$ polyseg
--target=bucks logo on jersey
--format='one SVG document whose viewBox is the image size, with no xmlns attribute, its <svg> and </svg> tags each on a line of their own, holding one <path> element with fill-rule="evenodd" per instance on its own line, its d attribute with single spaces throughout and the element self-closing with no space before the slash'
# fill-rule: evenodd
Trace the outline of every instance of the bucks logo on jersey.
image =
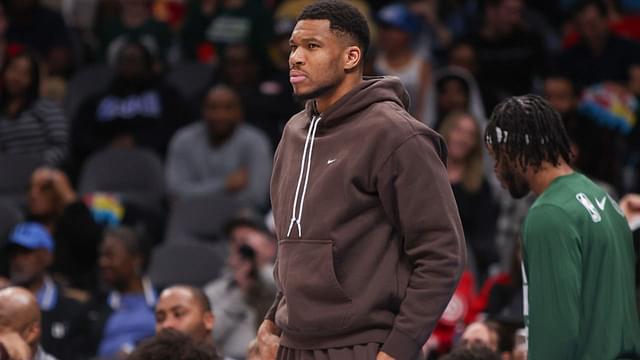
<svg viewBox="0 0 640 360">
<path fill-rule="evenodd" d="M 581 193 L 576 194 L 576 198 L 579 203 L 586 209 L 594 223 L 599 223 L 602 219 L 601 213 L 604 212 L 607 205 L 612 206 L 619 215 L 624 217 L 624 215 L 617 203 L 613 200 L 609 194 L 607 194 L 600 199 L 596 198 L 594 200 L 596 204 L 594 205 L 587 195 L 581 192 Z"/>
</svg>

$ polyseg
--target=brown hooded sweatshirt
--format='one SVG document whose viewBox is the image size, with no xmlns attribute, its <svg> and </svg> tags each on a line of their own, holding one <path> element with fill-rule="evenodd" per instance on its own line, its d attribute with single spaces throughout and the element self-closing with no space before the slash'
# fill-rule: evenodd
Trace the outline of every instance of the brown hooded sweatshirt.
<svg viewBox="0 0 640 360">
<path fill-rule="evenodd" d="M 322 114 L 314 114 L 312 102 L 288 122 L 276 153 L 271 184 L 271 195 L 278 241 L 278 255 L 274 273 L 279 291 L 273 306 L 266 317 L 282 329 L 281 345 L 296 349 L 318 349 L 342 347 L 368 343 L 381 343 L 383 351 L 400 360 L 413 359 L 433 329 L 456 287 L 465 260 L 463 231 L 445 167 L 447 151 L 441 136 L 407 114 L 408 97 L 402 84 L 395 78 L 366 78 Z"/>
</svg>

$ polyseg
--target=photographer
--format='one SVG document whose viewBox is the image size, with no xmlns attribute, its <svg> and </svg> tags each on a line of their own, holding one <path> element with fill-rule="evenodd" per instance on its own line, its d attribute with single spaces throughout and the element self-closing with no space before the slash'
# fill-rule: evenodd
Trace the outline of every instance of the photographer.
<svg viewBox="0 0 640 360">
<path fill-rule="evenodd" d="M 248 345 L 254 338 L 258 327 L 271 304 L 275 291 L 275 287 L 271 273 L 275 251 L 275 244 L 269 233 L 257 222 L 245 219 L 235 219 L 227 227 L 227 235 L 229 239 L 230 249 L 227 265 L 227 270 L 223 276 L 207 285 L 204 290 L 209 298 L 214 311 L 216 322 L 213 333 L 214 341 L 217 347 L 225 357 L 238 358 L 245 358 Z"/>
</svg>

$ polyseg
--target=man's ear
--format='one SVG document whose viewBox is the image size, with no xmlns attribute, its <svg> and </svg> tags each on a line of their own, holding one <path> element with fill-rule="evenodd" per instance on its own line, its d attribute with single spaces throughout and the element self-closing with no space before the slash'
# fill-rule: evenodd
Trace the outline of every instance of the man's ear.
<svg viewBox="0 0 640 360">
<path fill-rule="evenodd" d="M 203 317 L 203 319 L 205 327 L 208 331 L 212 331 L 214 327 L 215 323 L 215 318 L 214 314 L 210 311 L 206 311 Z"/>
<path fill-rule="evenodd" d="M 344 69 L 347 71 L 351 71 L 358 67 L 358 66 L 362 60 L 362 52 L 360 48 L 356 46 L 349 46 L 345 51 L 345 62 Z"/>
<path fill-rule="evenodd" d="M 40 341 L 41 331 L 41 325 L 40 321 L 35 321 L 23 332 L 22 336 L 25 342 L 30 346 L 32 346 Z"/>
</svg>

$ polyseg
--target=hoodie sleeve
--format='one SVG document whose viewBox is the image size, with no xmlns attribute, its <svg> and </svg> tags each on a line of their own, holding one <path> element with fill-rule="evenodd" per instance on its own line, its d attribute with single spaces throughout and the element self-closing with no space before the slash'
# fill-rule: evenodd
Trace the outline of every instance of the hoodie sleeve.
<svg viewBox="0 0 640 360">
<path fill-rule="evenodd" d="M 404 251 L 411 260 L 413 267 L 405 297 L 401 304 L 392 329 L 381 350 L 397 359 L 409 359 L 415 357 L 433 329 L 455 290 L 465 262 L 465 252 L 464 237 L 458 211 L 443 161 L 446 156 L 446 148 L 441 140 L 422 134 L 415 134 L 398 146 L 383 164 L 377 174 L 377 187 L 384 210 L 396 229 L 402 234 Z"/>
</svg>

